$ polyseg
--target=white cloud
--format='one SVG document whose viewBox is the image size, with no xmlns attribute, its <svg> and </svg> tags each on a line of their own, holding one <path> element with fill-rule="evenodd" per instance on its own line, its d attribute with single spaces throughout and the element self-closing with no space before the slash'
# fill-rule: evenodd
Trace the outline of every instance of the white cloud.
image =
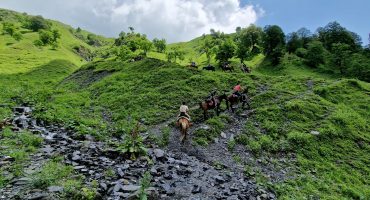
<svg viewBox="0 0 370 200">
<path fill-rule="evenodd" d="M 94 32 L 108 36 L 117 36 L 120 31 L 127 31 L 127 27 L 131 26 L 135 28 L 138 32 L 145 33 L 151 38 L 166 38 L 169 42 L 189 40 L 204 33 L 208 33 L 211 28 L 229 33 L 234 31 L 237 26 L 245 27 L 252 23 L 255 23 L 265 12 L 257 6 L 251 5 L 240 6 L 240 0 L 87 0 L 33 0 L 32 3 L 28 0 L 1 0 L 0 7 L 18 10 L 28 12 L 34 14 L 41 14 L 48 18 L 56 19 L 72 25 L 76 27 L 78 26 Z"/>
</svg>

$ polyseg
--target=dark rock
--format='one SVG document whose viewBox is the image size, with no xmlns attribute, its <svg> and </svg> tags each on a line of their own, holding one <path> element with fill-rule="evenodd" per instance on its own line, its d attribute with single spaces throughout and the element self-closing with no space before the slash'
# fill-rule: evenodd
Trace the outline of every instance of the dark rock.
<svg viewBox="0 0 370 200">
<path fill-rule="evenodd" d="M 117 168 L 117 172 L 120 177 L 123 177 L 125 175 L 121 168 Z"/>
<path fill-rule="evenodd" d="M 202 192 L 201 191 L 201 186 L 197 185 L 194 185 L 191 192 L 194 194 Z"/>
<path fill-rule="evenodd" d="M 101 183 L 100 184 L 100 188 L 104 191 L 108 190 L 107 189 L 107 184 L 103 182 Z"/>
<path fill-rule="evenodd" d="M 164 156 L 164 151 L 160 149 L 156 149 L 152 152 L 154 152 L 156 158 L 163 158 Z"/>
<path fill-rule="evenodd" d="M 239 200 L 239 199 L 237 195 L 233 195 L 231 196 L 230 196 L 226 199 L 229 200 Z"/>
<path fill-rule="evenodd" d="M 174 179 L 172 178 L 174 177 L 170 174 L 168 173 L 163 176 L 163 177 L 168 180 Z"/>
<path fill-rule="evenodd" d="M 230 187 L 230 191 L 233 192 L 234 192 L 238 191 L 238 187 L 234 184 Z"/>
<path fill-rule="evenodd" d="M 174 191 L 169 184 L 163 184 L 161 185 L 160 185 L 163 190 L 164 190 L 165 194 L 169 195 L 170 196 L 174 195 L 176 193 Z"/>
<path fill-rule="evenodd" d="M 121 183 L 117 183 L 113 188 L 113 192 L 117 192 L 121 191 L 121 190 L 123 186 Z"/>
<path fill-rule="evenodd" d="M 225 179 L 223 177 L 219 176 L 215 176 L 214 179 L 215 177 L 216 182 L 220 184 L 225 182 Z"/>
<path fill-rule="evenodd" d="M 47 194 L 43 193 L 37 193 L 33 194 L 29 197 L 28 196 L 27 200 L 40 200 L 45 199 L 49 196 Z"/>
<path fill-rule="evenodd" d="M 140 189 L 140 186 L 132 185 L 125 185 L 122 187 L 122 191 L 125 192 L 132 192 L 136 191 Z"/>
<path fill-rule="evenodd" d="M 28 128 L 28 119 L 25 115 L 21 115 L 21 116 L 14 118 L 14 124 L 19 128 L 23 129 Z"/>
<path fill-rule="evenodd" d="M 49 192 L 55 193 L 58 192 L 62 192 L 63 191 L 63 187 L 57 186 L 51 186 L 47 188 Z"/>
</svg>

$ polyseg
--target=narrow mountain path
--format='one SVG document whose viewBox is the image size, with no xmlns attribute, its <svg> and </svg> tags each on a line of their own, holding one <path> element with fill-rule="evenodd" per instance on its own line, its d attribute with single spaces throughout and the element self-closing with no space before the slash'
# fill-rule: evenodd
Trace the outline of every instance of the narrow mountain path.
<svg viewBox="0 0 370 200">
<path fill-rule="evenodd" d="M 99 197 L 103 199 L 135 199 L 140 185 L 140 180 L 145 172 L 149 171 L 152 176 L 152 186 L 147 191 L 150 199 L 275 199 L 275 195 L 247 178 L 243 173 L 243 166 L 234 161 L 231 153 L 227 151 L 227 141 L 232 134 L 237 135 L 242 131 L 242 127 L 247 119 L 234 116 L 234 122 L 230 125 L 230 132 L 225 133 L 227 137 L 220 137 L 218 142 L 210 144 L 207 148 L 191 144 L 191 133 L 205 124 L 197 124 L 191 128 L 189 140 L 183 144 L 179 144 L 179 132 L 175 127 L 171 128 L 170 140 L 167 148 L 163 150 L 156 147 L 147 149 L 149 159 L 143 158 L 134 161 L 125 159 L 117 150 L 104 142 L 96 141 L 90 135 L 82 136 L 58 126 L 46 125 L 33 119 L 28 107 L 23 107 L 23 111 L 15 113 L 13 126 L 27 129 L 36 134 L 40 134 L 45 140 L 38 152 L 32 155 L 24 167 L 24 176 L 12 179 L 8 185 L 0 190 L 0 199 L 61 199 L 63 188 L 58 186 L 51 186 L 42 190 L 32 188 L 32 174 L 37 173 L 44 164 L 58 156 L 64 157 L 64 164 L 72 166 L 77 173 L 84 175 L 84 184 L 90 185 L 93 180 L 98 182 Z M 107 171 L 112 171 L 113 175 L 108 175 Z M 221 168 L 216 163 L 221 163 Z"/>
</svg>

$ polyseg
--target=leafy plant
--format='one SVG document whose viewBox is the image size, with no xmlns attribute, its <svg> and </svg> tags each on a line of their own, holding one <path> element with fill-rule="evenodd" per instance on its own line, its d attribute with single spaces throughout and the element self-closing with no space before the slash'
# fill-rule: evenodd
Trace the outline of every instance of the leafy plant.
<svg viewBox="0 0 370 200">
<path fill-rule="evenodd" d="M 142 200 L 147 200 L 147 195 L 145 190 L 150 187 L 150 184 L 152 177 L 148 171 L 146 172 L 145 172 L 141 180 L 140 181 L 140 187 L 141 185 L 139 192 L 139 199 Z"/>
<path fill-rule="evenodd" d="M 143 143 L 143 138 L 139 135 L 139 131 L 138 133 L 140 127 L 139 122 L 137 122 L 136 127 L 132 130 L 130 134 L 126 134 L 126 135 L 123 142 L 118 148 L 122 153 L 129 155 L 130 158 L 132 159 L 136 159 L 138 156 L 145 155 L 147 151 Z"/>
</svg>

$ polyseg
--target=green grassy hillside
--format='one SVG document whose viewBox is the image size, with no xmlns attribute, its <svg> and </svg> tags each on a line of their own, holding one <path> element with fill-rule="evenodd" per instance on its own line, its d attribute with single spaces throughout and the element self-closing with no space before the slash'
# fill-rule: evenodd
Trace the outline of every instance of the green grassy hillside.
<svg viewBox="0 0 370 200">
<path fill-rule="evenodd" d="M 2 21 L 11 22 L 15 24 L 19 28 L 21 33 L 22 33 L 23 39 L 18 42 L 8 34 L 4 34 L 0 35 L 0 74 L 12 74 L 21 72 L 25 72 L 56 59 L 62 59 L 67 60 L 79 66 L 87 61 L 74 52 L 73 48 L 77 46 L 83 46 L 93 51 L 96 48 L 89 45 L 84 41 L 78 38 L 71 32 L 72 28 L 69 26 L 56 21 L 48 20 L 52 25 L 52 29 L 58 30 L 61 35 L 59 42 L 59 46 L 57 49 L 53 49 L 49 46 L 40 48 L 34 45 L 34 41 L 39 38 L 38 33 L 30 31 L 30 30 L 23 28 L 21 22 L 30 16 L 2 9 L 0 9 L 0 14 Z M 81 34 L 86 35 L 89 33 L 85 31 Z M 3 32 L 2 26 L 0 26 L 0 32 Z M 107 39 L 103 39 L 108 41 Z"/>
<path fill-rule="evenodd" d="M 57 28 L 62 34 L 59 49 L 53 50 L 48 47 L 38 48 L 33 45 L 33 41 L 38 38 L 37 34 L 22 29 L 24 38 L 19 43 L 7 35 L 0 35 L 0 83 L 3 89 L 0 95 L 0 119 L 11 116 L 11 107 L 24 103 L 35 106 L 34 116 L 51 123 L 57 123 L 73 129 L 80 134 L 91 134 L 102 140 L 127 134 L 139 120 L 142 124 L 142 132 L 151 132 L 152 126 L 175 119 L 181 102 L 186 101 L 191 109 L 190 113 L 195 123 L 203 122 L 199 104 L 213 88 L 230 93 L 232 86 L 239 82 L 250 90 L 252 113 L 244 126 L 243 134 L 235 138 L 235 143 L 243 146 L 256 158 L 281 156 L 293 154 L 297 158 L 297 162 L 287 163 L 299 169 L 285 181 L 272 183 L 268 176 L 261 171 L 258 178 L 254 177 L 259 183 L 269 187 L 275 191 L 280 199 L 370 199 L 369 185 L 370 123 L 370 83 L 352 79 L 342 79 L 305 66 L 299 58 L 287 55 L 278 67 L 273 67 L 260 55 L 247 62 L 252 68 L 252 74 L 243 74 L 238 69 L 235 73 L 211 72 L 184 67 L 191 59 L 204 66 L 206 59 L 204 55 L 200 56 L 196 50 L 202 38 L 197 38 L 189 42 L 169 45 L 171 47 L 179 46 L 186 53 L 185 58 L 180 64 L 166 62 L 164 54 L 150 53 L 148 58 L 135 62 L 125 62 L 109 59 L 87 63 L 71 50 L 74 46 L 82 45 L 92 50 L 96 49 L 72 34 L 69 27 L 57 22 L 53 22 L 53 28 Z M 8 11 L 0 10 L 1 19 L 18 22 L 20 15 Z M 224 128 L 227 121 L 214 117 L 206 122 Z M 207 140 L 204 144 L 212 142 L 211 131 L 203 135 L 195 136 L 198 142 Z M 253 163 L 247 163 L 246 168 L 253 167 Z M 223 118 L 230 114 L 225 111 Z M 0 187 L 3 179 L 0 174 Z M 266 165 L 275 165 L 272 161 Z"/>
</svg>

